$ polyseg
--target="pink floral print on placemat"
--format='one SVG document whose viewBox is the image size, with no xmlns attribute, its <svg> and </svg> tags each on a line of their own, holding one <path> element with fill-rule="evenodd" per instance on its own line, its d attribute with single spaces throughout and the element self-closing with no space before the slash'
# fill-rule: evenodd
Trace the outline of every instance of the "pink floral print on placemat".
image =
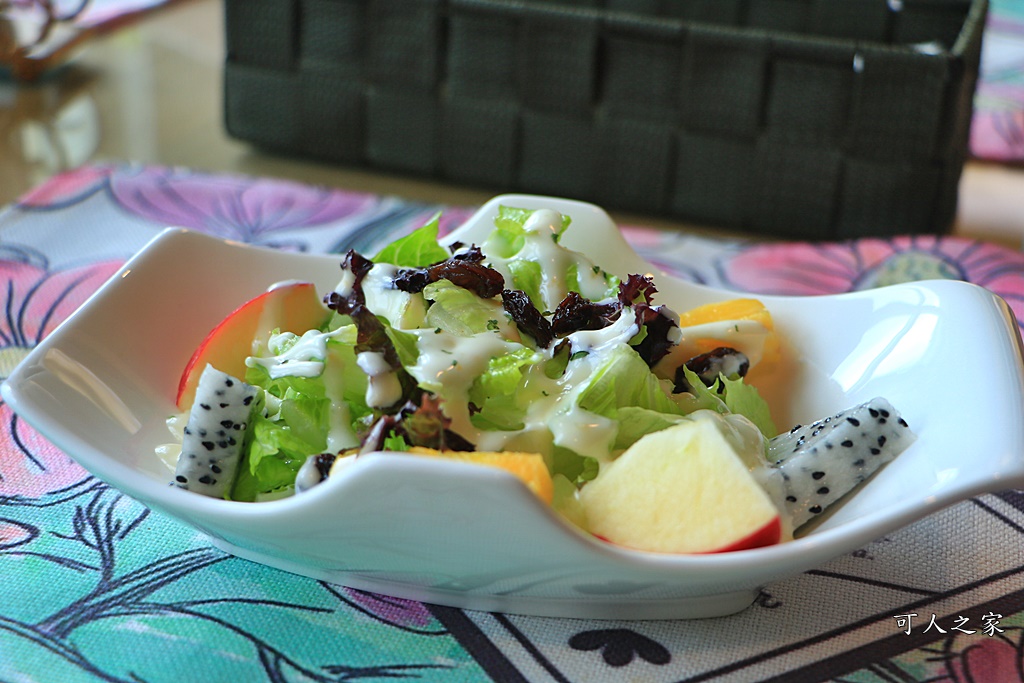
<svg viewBox="0 0 1024 683">
<path fill-rule="evenodd" d="M 0 260 L 0 282 L 6 297 L 5 315 L 0 320 L 0 375 L 5 379 L 31 349 L 78 307 L 104 282 L 119 269 L 121 263 L 102 263 L 59 271 L 50 271 L 36 259 L 35 263 L 24 261 L 36 255 L 16 252 L 13 259 Z M 15 415 L 6 403 L 0 403 L 0 488 L 0 502 L 30 501 L 49 494 L 60 494 L 81 486 L 88 478 L 87 473 L 65 454 L 40 436 L 35 430 Z"/>
<path fill-rule="evenodd" d="M 954 237 L 920 236 L 906 236 L 887 239 L 864 239 L 847 242 L 817 244 L 807 243 L 776 243 L 752 245 L 725 259 L 719 267 L 723 280 L 734 289 L 763 294 L 800 295 L 819 295 L 861 290 L 897 283 L 931 279 L 963 280 L 986 288 L 1005 299 L 1019 320 L 1024 320 L 1024 254 L 994 244 Z"/>
</svg>

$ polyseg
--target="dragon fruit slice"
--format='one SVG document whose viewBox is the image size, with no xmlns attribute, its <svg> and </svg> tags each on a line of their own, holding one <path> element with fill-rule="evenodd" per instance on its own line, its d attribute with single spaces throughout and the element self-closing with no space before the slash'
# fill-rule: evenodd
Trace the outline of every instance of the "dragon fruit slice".
<svg viewBox="0 0 1024 683">
<path fill-rule="evenodd" d="M 181 488 L 212 497 L 223 498 L 230 491 L 241 457 L 245 432 L 257 391 L 254 387 L 208 365 L 204 369 L 197 386 L 195 399 L 184 431 L 182 450 L 177 462 L 174 484 Z"/>
<path fill-rule="evenodd" d="M 886 399 L 876 398 L 805 426 L 799 425 L 769 441 L 767 456 L 772 466 L 771 475 L 783 493 L 785 506 L 791 516 L 794 530 L 823 511 L 908 447 L 916 438 L 906 422 Z"/>
</svg>

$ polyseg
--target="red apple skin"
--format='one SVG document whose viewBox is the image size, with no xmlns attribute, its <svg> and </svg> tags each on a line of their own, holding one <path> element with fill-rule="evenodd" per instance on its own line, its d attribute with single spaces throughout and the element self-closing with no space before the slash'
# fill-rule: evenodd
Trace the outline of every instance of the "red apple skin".
<svg viewBox="0 0 1024 683">
<path fill-rule="evenodd" d="M 780 543 L 782 538 L 782 523 L 780 517 L 776 517 L 766 525 L 747 536 L 723 547 L 705 551 L 693 552 L 684 554 L 714 554 L 759 548 L 774 545 Z M 629 547 L 614 542 L 607 538 L 598 534 L 591 534 L 596 538 L 611 545 L 617 545 L 621 547 Z"/>
<path fill-rule="evenodd" d="M 709 551 L 707 553 L 718 553 L 752 549 L 778 544 L 781 540 L 782 536 L 782 523 L 780 517 L 777 517 L 760 529 L 752 533 L 746 537 L 742 538 L 731 544 L 724 547 Z"/>
<path fill-rule="evenodd" d="M 275 287 L 250 300 L 225 317 L 206 337 L 190 358 L 180 378 L 176 400 L 179 410 L 187 410 L 191 407 L 200 375 L 207 364 L 236 377 L 245 377 L 245 358 L 250 355 L 252 343 L 257 336 L 275 328 L 299 334 L 322 325 L 330 315 L 313 284 L 296 282 Z"/>
</svg>

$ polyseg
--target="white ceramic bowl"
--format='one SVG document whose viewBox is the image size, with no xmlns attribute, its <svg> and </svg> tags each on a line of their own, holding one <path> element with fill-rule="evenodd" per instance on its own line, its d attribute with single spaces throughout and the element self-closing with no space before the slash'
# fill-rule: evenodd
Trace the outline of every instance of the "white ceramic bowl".
<svg viewBox="0 0 1024 683">
<path fill-rule="evenodd" d="M 327 292 L 340 277 L 339 256 L 290 255 L 171 228 L 154 239 L 80 309 L 32 352 L 1 388 L 3 397 L 18 414 L 97 476 L 142 502 L 207 534 L 214 545 L 236 555 L 296 573 L 390 595 L 479 610 L 589 618 L 673 618 L 723 615 L 746 608 L 764 583 L 807 570 L 952 503 L 983 492 L 1024 486 L 1024 378 L 1020 337 L 1011 313 L 1003 301 L 980 287 L 949 281 L 922 282 L 836 296 L 805 298 L 763 297 L 788 345 L 789 362 L 766 390 L 780 427 L 813 419 L 876 396 L 886 396 L 906 417 L 919 439 L 808 535 L 778 546 L 724 554 L 685 556 L 649 554 L 613 547 L 577 532 L 537 501 L 517 480 L 497 469 L 392 454 L 363 460 L 303 496 L 250 505 L 207 498 L 168 485 L 171 473 L 153 450 L 168 439 L 164 419 L 173 412 L 178 376 L 197 344 L 223 316 L 277 280 L 308 279 Z M 617 274 L 655 271 L 631 250 L 605 212 L 590 204 L 530 196 L 496 197 L 447 239 L 477 242 L 489 231 L 499 203 L 530 208 L 551 207 L 573 217 L 563 241 Z M 655 273 L 660 301 L 679 309 L 736 296 Z"/>
</svg>

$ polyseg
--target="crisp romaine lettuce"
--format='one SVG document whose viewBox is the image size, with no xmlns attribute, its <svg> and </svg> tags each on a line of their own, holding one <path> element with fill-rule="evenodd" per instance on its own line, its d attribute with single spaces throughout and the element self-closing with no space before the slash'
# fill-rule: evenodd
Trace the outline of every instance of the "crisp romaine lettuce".
<svg viewBox="0 0 1024 683">
<path fill-rule="evenodd" d="M 416 364 L 419 354 L 416 334 L 395 329 L 389 326 L 385 326 L 385 332 L 394 347 L 401 365 L 407 368 Z"/>
<path fill-rule="evenodd" d="M 585 482 L 593 479 L 597 476 L 599 469 L 599 463 L 595 458 L 588 456 L 583 456 L 570 449 L 555 445 L 549 467 L 553 475 L 560 475 L 577 485 L 581 485 Z"/>
<path fill-rule="evenodd" d="M 619 451 L 627 449 L 644 435 L 665 429 L 676 424 L 682 419 L 682 415 L 671 413 L 666 413 L 634 406 L 624 406 L 618 409 L 619 427 L 614 445 L 615 449 Z"/>
<path fill-rule="evenodd" d="M 671 397 L 668 383 L 654 375 L 640 356 L 628 344 L 612 347 L 607 353 L 607 358 L 593 374 L 578 395 L 578 405 L 584 409 L 612 419 L 618 419 L 618 408 L 626 406 L 639 407 L 670 414 L 682 414 L 682 410 Z"/>
<path fill-rule="evenodd" d="M 760 395 L 756 388 L 740 379 L 731 379 L 723 376 L 720 380 L 724 387 L 724 398 L 726 405 L 731 412 L 745 416 L 756 426 L 766 438 L 770 439 L 777 435 L 778 431 L 771 417 L 770 409 L 767 403 Z"/>
<path fill-rule="evenodd" d="M 297 472 L 309 454 L 321 452 L 323 448 L 304 439 L 283 421 L 273 421 L 256 413 L 248 426 L 251 437 L 240 473 L 232 492 L 232 499 L 252 502 L 259 495 L 292 486 Z"/>
<path fill-rule="evenodd" d="M 341 413 L 350 423 L 346 427 L 350 429 L 361 419 L 372 412 L 365 402 L 367 379 L 355 362 L 356 329 L 353 325 L 336 329 L 326 341 L 325 371 L 319 375 L 310 377 L 296 375 L 272 376 L 270 370 L 262 364 L 254 364 L 247 368 L 245 382 L 263 389 L 259 406 L 266 406 L 267 410 L 255 410 L 248 430 L 243 465 L 231 497 L 237 500 L 254 500 L 257 495 L 268 493 L 292 485 L 296 472 L 307 456 L 326 451 L 331 426 L 333 402 L 340 398 L 347 408 Z M 283 334 L 272 337 L 272 353 L 285 353 L 298 342 L 298 336 Z"/>
<path fill-rule="evenodd" d="M 540 263 L 530 260 L 517 258 L 509 261 L 508 267 L 512 277 L 512 288 L 525 292 L 535 306 L 541 311 L 545 311 L 545 304 L 542 293 L 542 287 L 543 277 Z"/>
<path fill-rule="evenodd" d="M 713 387 L 708 388 L 694 372 L 683 366 L 683 371 L 694 398 L 691 408 L 694 410 L 702 408 L 713 409 L 720 413 L 730 412 L 742 415 L 751 421 L 767 438 L 771 438 L 777 434 L 777 430 L 771 418 L 769 407 L 755 387 L 746 383 L 741 379 L 731 379 L 721 375 Z"/>
<path fill-rule="evenodd" d="M 526 233 L 524 226 L 528 218 L 533 214 L 535 210 L 501 206 L 495 222 L 495 228 L 484 243 L 484 252 L 505 259 L 510 259 L 520 252 L 526 243 Z M 557 243 L 561 236 L 571 223 L 571 217 L 563 215 L 561 229 L 556 233 L 552 233 L 552 239 Z"/>
<path fill-rule="evenodd" d="M 530 392 L 516 391 L 522 388 L 524 374 L 530 367 L 540 362 L 542 356 L 533 350 L 524 346 L 512 352 L 489 359 L 487 370 L 475 379 L 469 390 L 469 400 L 478 409 L 471 418 L 475 428 L 488 430 L 511 431 L 523 428 L 523 418 L 531 398 Z"/>
<path fill-rule="evenodd" d="M 496 329 L 498 322 L 506 316 L 498 300 L 484 299 L 466 289 L 458 286 L 446 280 L 440 280 L 427 285 L 422 292 L 425 298 L 433 302 L 427 310 L 423 326 L 427 328 L 437 328 L 458 336 L 467 337 L 490 330 Z"/>
<path fill-rule="evenodd" d="M 485 397 L 501 394 L 506 395 L 514 393 L 522 380 L 524 367 L 538 363 L 542 357 L 535 351 L 524 346 L 504 355 L 490 359 L 486 372 L 476 379 L 471 390 L 471 397 L 481 394 Z M 480 394 L 473 394 L 476 390 Z"/>
</svg>

